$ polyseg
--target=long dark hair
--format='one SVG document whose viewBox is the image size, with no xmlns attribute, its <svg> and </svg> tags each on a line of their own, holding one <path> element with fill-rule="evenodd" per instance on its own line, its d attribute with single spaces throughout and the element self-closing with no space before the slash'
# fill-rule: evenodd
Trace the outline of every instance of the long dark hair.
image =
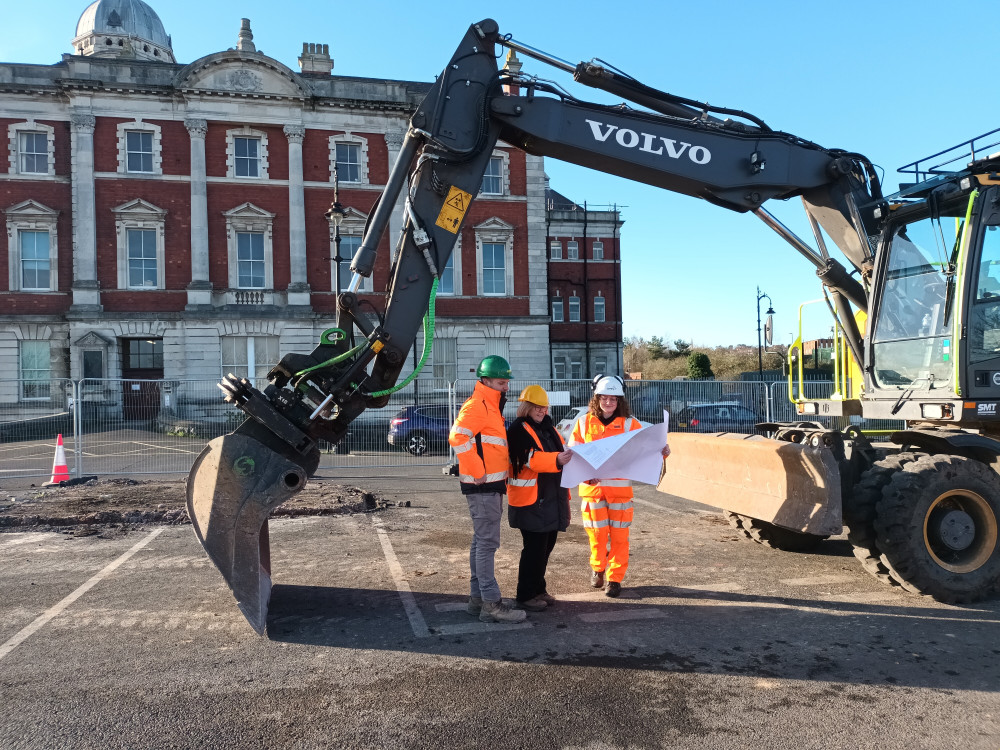
<svg viewBox="0 0 1000 750">
<path fill-rule="evenodd" d="M 613 417 L 620 417 L 627 418 L 632 416 L 629 404 L 625 396 L 617 396 L 618 402 Z M 600 406 L 600 395 L 595 393 L 592 397 L 589 403 L 589 409 L 590 413 L 598 417 L 603 417 L 603 412 Z"/>
</svg>

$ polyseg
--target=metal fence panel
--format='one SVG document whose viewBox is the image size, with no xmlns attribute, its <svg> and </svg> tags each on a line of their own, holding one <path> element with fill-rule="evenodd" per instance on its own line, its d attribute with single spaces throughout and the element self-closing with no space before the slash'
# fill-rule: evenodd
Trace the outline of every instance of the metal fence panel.
<svg viewBox="0 0 1000 750">
<path fill-rule="evenodd" d="M 44 379 L 7 381 L 0 395 L 0 480 L 14 478 L 51 477 L 57 436 L 62 434 L 68 466 L 72 472 L 77 464 L 77 445 L 74 436 L 74 384 L 69 379 Z"/>
<path fill-rule="evenodd" d="M 886 419 L 867 419 L 855 416 L 847 417 L 800 416 L 796 413 L 794 404 L 789 400 L 787 382 L 775 382 L 770 385 L 773 420 L 783 422 L 804 420 L 808 421 L 817 421 L 834 429 L 844 429 L 851 424 L 857 426 L 867 435 L 877 437 L 898 430 L 905 429 L 905 421 Z M 834 391 L 834 381 L 810 381 L 803 383 L 803 397 L 809 399 L 825 399 L 830 397 Z"/>
</svg>

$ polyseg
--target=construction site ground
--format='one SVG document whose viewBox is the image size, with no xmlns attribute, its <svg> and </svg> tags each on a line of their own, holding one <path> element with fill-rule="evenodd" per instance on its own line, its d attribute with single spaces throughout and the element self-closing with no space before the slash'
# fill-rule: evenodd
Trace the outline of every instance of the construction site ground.
<svg viewBox="0 0 1000 750">
<path fill-rule="evenodd" d="M 0 491 L 0 748 L 483 748 L 852 748 L 994 748 L 1000 734 L 1000 602 L 951 607 L 884 585 L 860 569 L 844 537 L 828 539 L 812 554 L 780 553 L 740 539 L 717 509 L 694 505 L 643 486 L 637 489 L 629 572 L 618 600 L 589 587 L 588 544 L 578 514 L 553 551 L 546 582 L 559 603 L 515 626 L 483 623 L 466 614 L 470 525 L 466 503 L 450 476 L 389 476 L 374 469 L 370 474 L 314 481 L 269 524 L 274 584 L 266 638 L 254 634 L 184 519 L 184 483 L 175 479 L 109 480 L 58 489 L 31 488 Z M 504 595 L 514 595 L 521 537 L 505 523 L 496 565 Z"/>
</svg>

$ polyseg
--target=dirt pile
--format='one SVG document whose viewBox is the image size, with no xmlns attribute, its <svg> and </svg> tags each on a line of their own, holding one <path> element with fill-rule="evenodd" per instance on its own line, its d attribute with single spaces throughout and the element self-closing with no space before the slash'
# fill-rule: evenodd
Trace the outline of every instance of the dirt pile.
<svg viewBox="0 0 1000 750">
<path fill-rule="evenodd" d="M 186 486 L 184 480 L 174 479 L 142 481 L 126 478 L 91 480 L 69 486 L 55 486 L 0 493 L 0 531 L 47 530 L 61 529 L 82 535 L 118 533 L 152 524 L 190 524 L 186 508 Z M 349 486 L 313 481 L 303 491 L 277 509 L 271 517 L 334 515 L 377 511 L 398 504 L 377 494 Z"/>
</svg>

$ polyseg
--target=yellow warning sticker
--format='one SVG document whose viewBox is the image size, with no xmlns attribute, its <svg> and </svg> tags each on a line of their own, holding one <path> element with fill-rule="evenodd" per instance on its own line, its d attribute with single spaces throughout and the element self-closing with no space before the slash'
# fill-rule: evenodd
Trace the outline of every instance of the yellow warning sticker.
<svg viewBox="0 0 1000 750">
<path fill-rule="evenodd" d="M 472 195 L 452 185 L 447 198 L 440 211 L 436 221 L 436 225 L 456 235 L 472 200 Z"/>
</svg>

